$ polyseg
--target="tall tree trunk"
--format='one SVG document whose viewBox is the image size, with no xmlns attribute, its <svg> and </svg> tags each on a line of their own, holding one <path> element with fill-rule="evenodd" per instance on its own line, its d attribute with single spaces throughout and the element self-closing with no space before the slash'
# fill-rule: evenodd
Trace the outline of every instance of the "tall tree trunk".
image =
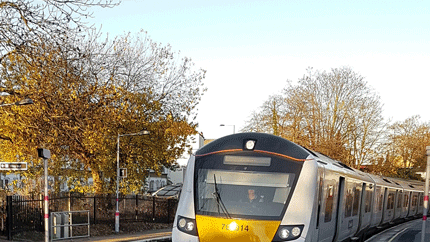
<svg viewBox="0 0 430 242">
<path fill-rule="evenodd" d="M 100 174 L 99 170 L 93 167 L 91 168 L 91 172 L 93 180 L 94 193 L 97 194 L 102 194 L 103 192 L 103 185 L 102 178 Z"/>
</svg>

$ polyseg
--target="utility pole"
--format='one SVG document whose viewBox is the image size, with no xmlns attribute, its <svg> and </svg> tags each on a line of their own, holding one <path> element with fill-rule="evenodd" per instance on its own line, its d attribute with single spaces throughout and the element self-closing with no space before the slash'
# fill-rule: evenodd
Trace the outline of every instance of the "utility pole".
<svg viewBox="0 0 430 242">
<path fill-rule="evenodd" d="M 137 133 L 125 134 L 119 134 L 118 132 L 117 139 L 117 156 L 116 160 L 117 166 L 117 172 L 116 191 L 116 202 L 115 221 L 115 232 L 119 234 L 119 214 L 120 216 L 119 209 L 119 181 L 121 177 L 120 168 L 120 137 L 128 136 L 145 135 L 149 135 L 150 133 L 151 132 L 145 129 Z"/>
<path fill-rule="evenodd" d="M 225 126 L 232 126 L 233 128 L 233 134 L 235 134 L 235 125 L 223 124 L 221 124 L 219 125 L 224 127 Z"/>
</svg>

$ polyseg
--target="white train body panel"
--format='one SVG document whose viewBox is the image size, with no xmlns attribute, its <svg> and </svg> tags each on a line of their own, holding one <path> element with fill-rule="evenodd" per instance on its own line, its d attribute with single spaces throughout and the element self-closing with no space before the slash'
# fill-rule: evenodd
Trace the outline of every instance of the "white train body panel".
<svg viewBox="0 0 430 242">
<path fill-rule="evenodd" d="M 184 233 L 180 232 L 177 227 L 177 222 L 178 216 L 182 216 L 190 218 L 195 219 L 194 202 L 194 188 L 193 190 L 194 179 L 193 172 L 194 174 L 195 157 L 191 156 L 188 162 L 187 167 L 186 173 L 185 173 L 183 185 L 180 197 L 180 203 L 178 203 L 177 211 L 173 225 L 172 234 L 172 241 L 195 242 L 199 241 L 198 237 Z"/>
<path fill-rule="evenodd" d="M 318 166 L 316 160 L 307 160 L 303 165 L 302 172 L 299 179 L 294 193 L 292 197 L 289 205 L 281 222 L 281 225 L 298 224 L 312 224 L 316 222 L 313 216 L 316 212 L 317 205 L 316 201 L 317 201 L 316 197 L 318 192 L 318 186 L 317 179 L 315 179 L 318 175 Z M 311 229 L 310 231 L 311 226 L 305 226 L 302 235 L 305 238 L 311 238 L 315 236 L 315 231 Z"/>
</svg>

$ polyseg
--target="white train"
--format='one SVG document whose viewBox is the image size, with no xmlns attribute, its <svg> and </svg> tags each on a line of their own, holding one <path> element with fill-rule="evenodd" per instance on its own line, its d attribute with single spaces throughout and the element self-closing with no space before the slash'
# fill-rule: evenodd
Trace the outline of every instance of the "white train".
<svg viewBox="0 0 430 242">
<path fill-rule="evenodd" d="M 172 231 L 172 242 L 189 242 L 264 241 L 270 242 L 285 241 L 362 241 L 368 232 L 402 220 L 419 216 L 423 209 L 424 183 L 416 181 L 407 181 L 368 174 L 352 168 L 321 154 L 311 151 L 280 137 L 261 133 L 242 133 L 224 137 L 207 144 L 196 152 L 189 160 Z"/>
</svg>

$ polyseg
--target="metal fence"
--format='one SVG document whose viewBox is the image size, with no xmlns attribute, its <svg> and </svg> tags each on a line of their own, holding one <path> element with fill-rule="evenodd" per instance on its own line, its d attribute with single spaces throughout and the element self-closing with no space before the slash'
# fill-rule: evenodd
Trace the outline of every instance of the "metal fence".
<svg viewBox="0 0 430 242">
<path fill-rule="evenodd" d="M 6 196 L 6 203 L 0 203 L 0 217 L 4 226 L 0 227 L 0 231 L 3 235 L 7 235 L 8 239 L 12 239 L 13 235 L 25 231 L 44 231 L 43 207 L 44 205 L 42 196 L 36 197 Z M 125 196 L 120 196 L 119 203 L 120 221 L 142 221 L 160 223 L 169 223 L 173 222 L 177 204 L 177 199 L 169 199 L 139 195 L 129 195 Z M 116 197 L 112 194 L 93 196 L 87 196 L 78 194 L 73 195 L 53 197 L 49 199 L 49 206 L 50 212 L 89 210 L 90 220 L 90 224 L 103 223 L 114 224 Z"/>
<path fill-rule="evenodd" d="M 6 213 L 1 217 L 5 217 L 6 225 L 4 228 L 4 234 L 7 234 L 8 239 L 12 239 L 12 235 L 25 231 L 43 231 L 43 199 L 34 199 L 30 197 L 18 196 L 6 196 L 6 207 L 2 210 Z"/>
<path fill-rule="evenodd" d="M 51 222 L 50 231 L 51 241 L 65 239 L 70 239 L 90 237 L 90 226 L 89 211 L 68 211 L 66 212 L 51 212 L 50 220 Z"/>
</svg>

